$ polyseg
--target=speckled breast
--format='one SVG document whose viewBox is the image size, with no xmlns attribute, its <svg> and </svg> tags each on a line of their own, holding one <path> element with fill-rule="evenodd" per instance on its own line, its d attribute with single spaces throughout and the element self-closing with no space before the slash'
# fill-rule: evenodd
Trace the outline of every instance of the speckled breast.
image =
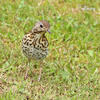
<svg viewBox="0 0 100 100">
<path fill-rule="evenodd" d="M 28 35 L 24 37 L 22 43 L 22 50 L 25 56 L 31 59 L 35 59 L 39 60 L 40 59 L 44 59 L 48 54 L 48 50 L 47 46 L 48 48 L 48 43 L 47 39 L 40 40 L 36 38 L 31 39 Z"/>
<path fill-rule="evenodd" d="M 47 49 L 44 51 L 42 51 L 42 50 L 38 48 L 38 49 L 33 47 L 32 49 L 32 47 L 30 48 L 23 46 L 23 49 L 22 49 L 25 56 L 29 57 L 27 58 L 37 59 L 41 59 L 45 58 L 48 54 L 48 49 Z"/>
</svg>

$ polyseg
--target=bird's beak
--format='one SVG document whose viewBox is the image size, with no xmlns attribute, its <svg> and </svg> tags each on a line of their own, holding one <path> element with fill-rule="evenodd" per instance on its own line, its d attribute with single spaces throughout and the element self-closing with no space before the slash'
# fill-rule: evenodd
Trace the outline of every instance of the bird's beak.
<svg viewBox="0 0 100 100">
<path fill-rule="evenodd" d="M 51 33 L 49 29 L 48 28 L 48 32 Z"/>
</svg>

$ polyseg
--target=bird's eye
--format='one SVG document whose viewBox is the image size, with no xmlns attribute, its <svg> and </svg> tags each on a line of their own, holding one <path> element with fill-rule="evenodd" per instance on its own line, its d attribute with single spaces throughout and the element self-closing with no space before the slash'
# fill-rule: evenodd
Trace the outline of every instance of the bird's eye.
<svg viewBox="0 0 100 100">
<path fill-rule="evenodd" d="M 41 28 L 43 28 L 43 25 L 40 25 Z"/>
</svg>

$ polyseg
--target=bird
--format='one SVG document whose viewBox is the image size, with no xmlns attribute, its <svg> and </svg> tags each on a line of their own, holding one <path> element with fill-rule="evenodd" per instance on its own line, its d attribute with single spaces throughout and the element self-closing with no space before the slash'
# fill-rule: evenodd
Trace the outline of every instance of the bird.
<svg viewBox="0 0 100 100">
<path fill-rule="evenodd" d="M 48 46 L 49 44 L 47 39 L 45 35 L 47 33 L 51 33 L 50 30 L 50 26 L 49 22 L 45 20 L 40 20 L 42 21 L 38 21 L 34 26 L 31 31 L 24 35 L 23 39 L 22 40 L 22 51 L 24 55 L 28 58 L 28 64 L 30 67 L 30 61 L 33 60 L 38 60 L 40 64 L 40 68 L 38 80 L 39 82 L 41 78 L 42 66 L 44 64 L 42 64 L 44 57 L 45 59 L 48 54 Z M 25 79 L 29 76 L 28 75 L 29 67 L 27 67 L 28 69 L 26 70 Z"/>
</svg>

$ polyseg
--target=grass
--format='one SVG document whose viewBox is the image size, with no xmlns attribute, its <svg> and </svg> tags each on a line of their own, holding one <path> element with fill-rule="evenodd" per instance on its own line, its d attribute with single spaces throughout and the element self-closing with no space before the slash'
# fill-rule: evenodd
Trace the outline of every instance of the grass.
<svg viewBox="0 0 100 100">
<path fill-rule="evenodd" d="M 99 9 L 100 1 L 98 0 L 83 0 L 85 1 L 79 0 L 43 0 L 45 1 L 39 0 L 2 0 L 0 3 L 0 100 L 100 100 L 100 39 L 100 7 Z M 51 25 L 51 30 L 52 34 L 46 34 L 49 42 L 49 53 L 48 57 L 44 60 L 44 64 L 41 81 L 39 83 L 37 80 L 39 74 L 38 71 L 39 67 L 37 62 L 31 62 L 31 70 L 29 74 L 29 78 L 26 80 L 24 80 L 24 77 L 27 66 L 25 63 L 27 62 L 27 58 L 22 54 L 21 49 L 21 41 L 25 33 L 32 29 L 35 23 L 39 20 L 44 20 L 44 19 L 49 21 Z M 87 8 L 95 8 L 95 10 L 91 10 L 87 9 Z M 86 6 L 86 10 L 82 10 Z"/>
</svg>

